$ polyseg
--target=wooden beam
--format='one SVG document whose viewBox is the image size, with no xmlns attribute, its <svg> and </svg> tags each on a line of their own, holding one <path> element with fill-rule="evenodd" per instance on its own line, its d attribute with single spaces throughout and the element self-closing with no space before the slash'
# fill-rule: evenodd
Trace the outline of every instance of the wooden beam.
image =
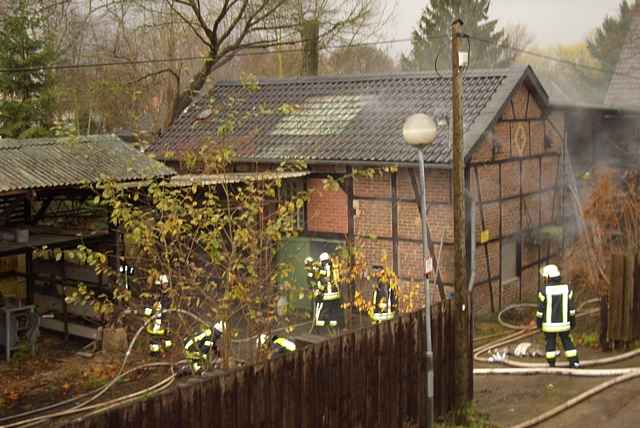
<svg viewBox="0 0 640 428">
<path fill-rule="evenodd" d="M 486 227 L 484 209 L 482 202 L 482 198 L 479 178 L 478 171 L 477 167 L 474 167 L 474 171 L 476 180 L 477 196 L 479 203 L 481 220 L 482 230 L 484 231 Z M 488 278 L 491 278 L 491 271 L 490 260 L 489 256 L 488 245 L 483 245 L 485 254 L 485 259 L 486 261 Z M 495 312 L 495 306 L 493 292 L 493 288 L 490 282 L 489 290 L 490 294 L 491 313 Z M 475 222 L 475 218 L 469 220 Z"/>
<path fill-rule="evenodd" d="M 353 170 L 351 166 L 347 166 L 347 177 L 345 181 L 345 188 L 347 195 L 347 200 L 348 208 L 347 206 L 348 220 L 348 239 L 351 244 L 355 244 L 355 225 L 354 221 L 355 215 L 355 211 L 353 206 L 354 202 L 354 187 Z"/>
<path fill-rule="evenodd" d="M 399 275 L 399 246 L 398 205 L 397 196 L 398 198 L 397 185 L 397 171 L 390 174 L 392 194 L 392 214 L 391 218 L 392 222 L 392 241 L 393 263 L 393 268 L 395 273 Z"/>
<path fill-rule="evenodd" d="M 32 224 L 36 225 L 43 218 L 53 199 L 53 197 L 49 197 L 43 201 L 37 213 L 33 216 L 32 223 Z"/>
</svg>

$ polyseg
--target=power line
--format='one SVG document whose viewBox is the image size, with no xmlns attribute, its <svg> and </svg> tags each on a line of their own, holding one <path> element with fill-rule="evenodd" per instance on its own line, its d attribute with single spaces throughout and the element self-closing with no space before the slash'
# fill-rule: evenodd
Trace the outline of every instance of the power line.
<svg viewBox="0 0 640 428">
<path fill-rule="evenodd" d="M 582 64 L 576 62 L 539 53 L 515 47 L 509 44 L 508 48 L 516 52 L 543 59 L 549 61 L 572 66 L 577 68 L 581 68 L 592 71 L 595 71 L 613 76 L 616 75 L 636 79 L 640 79 L 638 76 L 618 72 L 614 70 L 610 69 Z M 469 38 L 481 42 L 495 46 L 500 47 L 499 43 L 492 40 L 482 38 L 476 36 L 468 35 Z"/>
<path fill-rule="evenodd" d="M 8 68 L 0 69 L 0 73 L 14 73 L 44 71 L 83 69 L 128 65 L 134 65 L 183 62 L 197 60 L 207 60 L 211 58 L 207 56 L 190 56 L 186 57 L 138 60 L 117 61 L 97 63 L 77 64 L 62 64 L 40 67 L 28 67 Z M 374 42 L 366 42 L 348 45 L 330 46 L 321 48 L 321 50 L 329 50 L 360 47 L 383 45 L 409 42 L 413 39 L 407 38 L 402 39 L 393 39 Z M 305 52 L 300 48 L 295 48 L 276 51 L 264 51 L 240 52 L 233 55 L 235 57 L 255 56 L 282 53 L 294 53 Z M 437 35 L 430 38 L 435 39 L 448 37 L 447 35 Z M 299 41 L 298 44 L 304 41 Z"/>
</svg>

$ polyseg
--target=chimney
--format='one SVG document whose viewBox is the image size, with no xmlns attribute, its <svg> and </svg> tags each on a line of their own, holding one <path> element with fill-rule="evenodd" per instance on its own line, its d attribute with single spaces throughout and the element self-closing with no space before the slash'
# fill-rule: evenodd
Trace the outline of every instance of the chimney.
<svg viewBox="0 0 640 428">
<path fill-rule="evenodd" d="M 303 58 L 302 71 L 304 76 L 317 76 L 319 68 L 319 29 L 320 25 L 318 19 L 310 19 L 308 20 L 304 20 L 302 25 L 301 32 L 303 47 Z"/>
</svg>

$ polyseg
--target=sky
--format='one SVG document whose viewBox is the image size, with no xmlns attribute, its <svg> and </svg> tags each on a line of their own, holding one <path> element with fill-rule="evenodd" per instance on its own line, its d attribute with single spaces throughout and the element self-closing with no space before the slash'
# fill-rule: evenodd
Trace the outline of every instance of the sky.
<svg viewBox="0 0 640 428">
<path fill-rule="evenodd" d="M 500 27 L 510 24 L 525 24 L 535 39 L 534 44 L 540 47 L 562 43 L 565 44 L 581 42 L 592 31 L 601 24 L 606 15 L 616 15 L 621 0 L 492 0 L 489 14 L 491 19 L 498 19 Z M 417 23 L 419 17 L 429 0 L 397 0 L 397 5 L 395 17 L 387 26 L 387 33 L 390 38 L 409 38 Z M 409 50 L 409 43 L 391 45 L 389 52 L 396 56 Z"/>
</svg>

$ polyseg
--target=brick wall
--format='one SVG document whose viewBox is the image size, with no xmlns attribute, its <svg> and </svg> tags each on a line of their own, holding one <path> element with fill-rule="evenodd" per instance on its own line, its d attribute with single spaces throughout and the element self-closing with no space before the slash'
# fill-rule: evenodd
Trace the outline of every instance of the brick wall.
<svg viewBox="0 0 640 428">
<path fill-rule="evenodd" d="M 564 117 L 558 114 L 545 115 L 525 86 L 521 86 L 507 105 L 500 121 L 487 134 L 472 154 L 468 166 L 470 170 L 470 190 L 482 204 L 476 211 L 476 238 L 478 242 L 483 228 L 489 230 L 489 241 L 476 247 L 476 286 L 473 297 L 476 310 L 487 311 L 491 306 L 490 297 L 493 293 L 495 309 L 520 300 L 528 301 L 537 292 L 540 257 L 548 254 L 520 241 L 521 233 L 527 228 L 550 223 L 559 217 L 560 196 L 556 188 L 558 176 L 559 154 L 562 149 L 564 130 Z M 420 282 L 422 275 L 421 225 L 410 170 L 401 167 L 396 174 L 397 213 L 393 213 L 392 174 L 384 174 L 371 178 L 358 177 L 354 181 L 354 199 L 356 243 L 362 247 L 369 265 L 378 264 L 385 253 L 391 264 L 397 256 L 398 273 L 403 283 Z M 440 271 L 444 284 L 453 284 L 453 227 L 450 174 L 448 170 L 427 170 L 428 222 L 437 253 L 440 240 L 444 237 Z M 309 230 L 320 232 L 347 233 L 347 196 L 342 192 L 327 192 L 322 190 L 313 194 L 309 206 Z M 501 250 L 503 237 L 519 240 L 517 258 L 522 264 L 515 270 L 521 273 L 520 280 L 504 285 L 501 280 Z M 394 254 L 392 219 L 397 218 L 398 252 Z M 321 180 L 310 179 L 310 187 L 319 188 Z M 323 214 L 321 219 L 313 212 L 321 210 Z"/>
<path fill-rule="evenodd" d="M 564 141 L 564 117 L 557 113 L 545 115 L 525 85 L 519 88 L 506 106 L 501 119 L 471 155 L 470 189 L 477 199 L 481 199 L 486 229 L 490 231 L 490 240 L 486 245 L 478 245 L 476 252 L 476 286 L 474 293 L 475 310 L 486 311 L 490 306 L 490 290 L 493 290 L 495 308 L 520 301 L 532 301 L 538 288 L 539 267 L 548 253 L 533 245 L 524 243 L 521 234 L 528 229 L 552 223 L 560 218 L 560 194 L 557 188 L 559 177 L 558 171 L 560 155 Z M 488 275 L 500 277 L 501 273 L 500 247 L 502 238 L 513 237 L 518 240 L 520 281 L 508 284 L 493 280 L 490 286 Z M 480 207 L 476 215 L 477 240 L 482 229 Z M 545 145 L 545 134 L 549 144 Z M 559 251 L 557 247 L 550 252 Z"/>
<path fill-rule="evenodd" d="M 328 190 L 323 188 L 323 179 L 317 178 L 311 178 L 307 180 L 307 188 L 311 191 L 307 207 L 307 227 L 310 232 L 348 234 L 348 198 L 346 193 L 342 190 Z"/>
</svg>

